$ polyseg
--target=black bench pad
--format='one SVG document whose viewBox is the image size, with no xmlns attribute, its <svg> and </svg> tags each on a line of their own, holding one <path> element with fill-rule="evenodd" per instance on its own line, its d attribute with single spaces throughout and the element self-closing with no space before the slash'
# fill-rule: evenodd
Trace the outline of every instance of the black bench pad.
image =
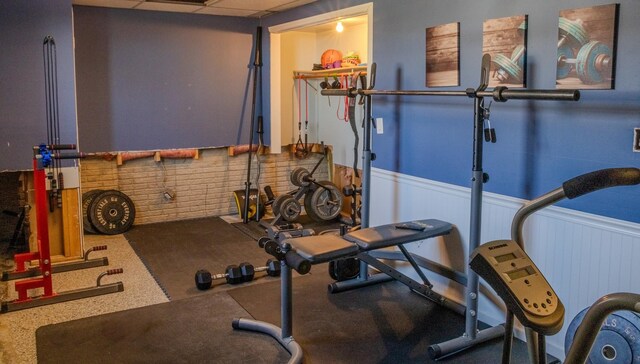
<svg viewBox="0 0 640 364">
<path fill-rule="evenodd" d="M 429 219 L 425 220 L 415 220 L 410 222 L 389 224 L 363 229 L 343 235 L 344 239 L 359 246 L 361 251 L 368 251 L 426 239 L 447 234 L 452 230 L 452 224 L 434 219 Z M 397 228 L 397 226 L 408 223 L 425 227 L 424 230 L 414 230 Z"/>
<path fill-rule="evenodd" d="M 291 245 L 293 250 L 298 254 L 309 261 L 313 264 L 318 264 L 351 255 L 357 254 L 360 250 L 358 246 L 345 240 L 340 236 L 333 234 L 325 234 L 321 235 L 285 239 L 282 243 L 287 243 Z"/>
</svg>

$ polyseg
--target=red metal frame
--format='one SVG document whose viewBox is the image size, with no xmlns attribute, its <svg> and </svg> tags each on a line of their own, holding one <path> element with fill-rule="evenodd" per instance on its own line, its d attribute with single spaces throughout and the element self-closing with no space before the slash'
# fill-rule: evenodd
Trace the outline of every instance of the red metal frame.
<svg viewBox="0 0 640 364">
<path fill-rule="evenodd" d="M 38 259 L 40 271 L 42 272 L 42 276 L 38 278 L 33 278 L 15 283 L 15 289 L 18 293 L 18 298 L 15 302 L 30 300 L 27 290 L 43 287 L 44 291 L 44 295 L 38 298 L 53 297 L 55 294 L 52 287 L 52 272 L 49 241 L 46 189 L 46 177 L 43 166 L 38 166 L 38 159 L 34 156 L 33 162 L 36 211 L 38 252 L 18 254 L 14 256 L 17 272 L 25 271 L 25 262 Z"/>
</svg>

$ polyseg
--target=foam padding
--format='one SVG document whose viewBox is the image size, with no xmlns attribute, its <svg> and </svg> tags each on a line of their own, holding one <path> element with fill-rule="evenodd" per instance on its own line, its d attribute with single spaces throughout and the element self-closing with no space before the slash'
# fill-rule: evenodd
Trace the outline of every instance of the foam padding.
<svg viewBox="0 0 640 364">
<path fill-rule="evenodd" d="M 321 263 L 351 255 L 357 254 L 359 250 L 358 246 L 345 240 L 340 236 L 332 234 L 326 234 L 322 235 L 286 239 L 284 242 L 290 244 L 297 254 L 308 260 L 313 264 Z"/>
<path fill-rule="evenodd" d="M 447 234 L 452 230 L 452 224 L 434 219 L 428 219 L 426 220 L 416 220 L 409 222 L 396 223 L 363 229 L 344 235 L 344 239 L 358 245 L 361 251 L 368 251 L 426 239 Z M 397 226 L 410 223 L 425 226 L 424 230 L 414 230 L 397 228 Z"/>
</svg>

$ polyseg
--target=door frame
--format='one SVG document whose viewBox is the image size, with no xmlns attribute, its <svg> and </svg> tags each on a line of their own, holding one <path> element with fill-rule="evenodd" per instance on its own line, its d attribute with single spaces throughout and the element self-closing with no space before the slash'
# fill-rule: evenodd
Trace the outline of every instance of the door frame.
<svg viewBox="0 0 640 364">
<path fill-rule="evenodd" d="M 367 43 L 368 41 L 367 50 L 368 68 L 372 62 L 373 58 L 373 2 L 330 12 L 269 27 L 270 39 L 270 104 L 271 108 L 270 117 L 270 149 L 272 154 L 277 154 L 281 153 L 282 141 L 282 116 L 281 103 L 283 95 L 281 81 L 281 35 L 286 32 L 300 30 L 300 29 L 336 21 L 340 19 L 358 16 L 367 15 Z"/>
</svg>

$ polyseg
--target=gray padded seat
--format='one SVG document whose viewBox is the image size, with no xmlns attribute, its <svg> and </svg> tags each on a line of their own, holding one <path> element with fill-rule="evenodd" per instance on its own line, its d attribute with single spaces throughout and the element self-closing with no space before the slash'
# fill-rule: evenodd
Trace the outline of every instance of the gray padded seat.
<svg viewBox="0 0 640 364">
<path fill-rule="evenodd" d="M 397 223 L 368 228 L 349 233 L 343 236 L 344 239 L 355 244 L 360 247 L 360 251 L 368 251 L 431 238 L 449 233 L 452 229 L 452 224 L 434 219 L 428 219 L 426 220 L 415 220 L 410 222 L 420 226 L 424 226 L 424 230 L 413 230 L 396 228 L 403 223 Z"/>
<path fill-rule="evenodd" d="M 324 234 L 323 235 L 300 237 L 287 239 L 283 242 L 290 244 L 293 250 L 298 254 L 309 261 L 313 264 L 318 264 L 351 255 L 357 254 L 359 250 L 358 246 L 345 240 L 340 236 L 332 234 Z"/>
</svg>

